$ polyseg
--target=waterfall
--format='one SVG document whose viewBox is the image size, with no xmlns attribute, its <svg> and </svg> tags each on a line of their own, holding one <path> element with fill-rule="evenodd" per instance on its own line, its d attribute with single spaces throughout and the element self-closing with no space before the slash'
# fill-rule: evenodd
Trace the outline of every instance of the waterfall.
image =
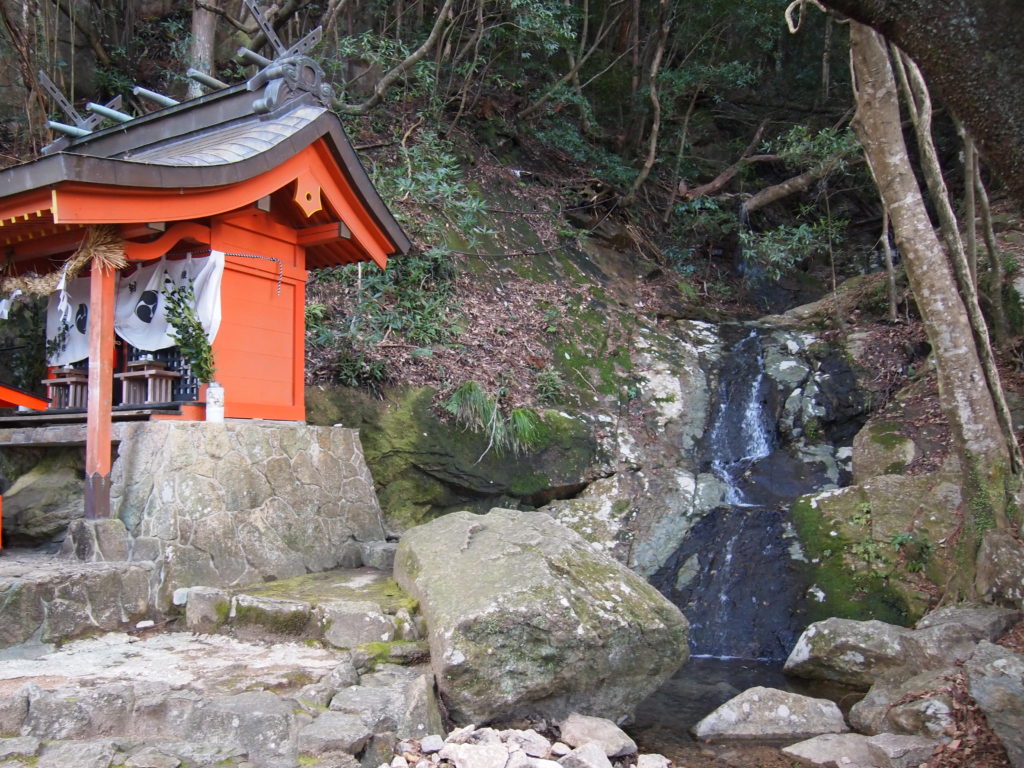
<svg viewBox="0 0 1024 768">
<path fill-rule="evenodd" d="M 756 331 L 751 331 L 749 335 L 740 341 L 727 357 L 720 378 L 716 409 L 708 439 L 712 472 L 726 483 L 726 503 L 736 507 L 746 505 L 741 481 L 743 472 L 754 462 L 769 455 L 776 442 L 765 405 L 767 396 L 765 376 L 760 344 Z"/>
<path fill-rule="evenodd" d="M 691 648 L 695 656 L 768 660 L 784 659 L 802 628 L 801 607 L 807 586 L 789 552 L 786 519 L 793 481 L 792 461 L 778 439 L 773 404 L 776 400 L 775 385 L 765 373 L 760 331 L 750 330 L 733 345 L 722 359 L 717 396 L 705 442 L 706 466 L 725 484 L 724 503 L 697 522 L 666 566 L 651 580 L 684 611 L 691 623 Z"/>
</svg>

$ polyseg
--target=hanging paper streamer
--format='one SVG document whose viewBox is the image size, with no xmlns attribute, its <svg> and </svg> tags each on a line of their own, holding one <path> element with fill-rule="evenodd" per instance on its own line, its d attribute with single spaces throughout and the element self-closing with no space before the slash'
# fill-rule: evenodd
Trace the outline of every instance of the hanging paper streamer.
<svg viewBox="0 0 1024 768">
<path fill-rule="evenodd" d="M 50 366 L 63 366 L 88 358 L 88 328 L 90 281 L 88 277 L 77 278 L 67 281 L 62 277 L 57 291 L 49 296 L 46 319 L 46 332 L 48 356 L 47 361 Z"/>
<path fill-rule="evenodd" d="M 5 320 L 9 319 L 9 315 L 13 302 L 18 296 L 22 295 L 23 291 L 19 289 L 15 289 L 8 297 L 0 300 L 0 320 Z"/>
</svg>

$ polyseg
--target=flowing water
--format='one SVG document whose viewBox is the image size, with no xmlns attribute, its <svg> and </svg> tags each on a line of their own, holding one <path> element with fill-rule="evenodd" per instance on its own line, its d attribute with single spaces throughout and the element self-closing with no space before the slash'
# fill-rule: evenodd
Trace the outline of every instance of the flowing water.
<svg viewBox="0 0 1024 768">
<path fill-rule="evenodd" d="M 784 660 L 803 627 L 801 604 L 806 590 L 799 564 L 789 553 L 794 544 L 786 522 L 788 506 L 795 496 L 810 490 L 799 481 L 803 474 L 794 470 L 794 461 L 779 440 L 774 405 L 779 400 L 772 381 L 765 373 L 760 332 L 751 329 L 734 344 L 723 359 L 719 375 L 719 387 L 705 446 L 709 469 L 725 484 L 724 504 L 699 520 L 671 560 L 652 581 L 681 608 L 691 623 L 691 650 L 695 656 L 770 661 Z"/>
<path fill-rule="evenodd" d="M 637 732 L 661 733 L 655 740 L 687 739 L 686 730 L 722 702 L 753 685 L 788 687 L 780 667 L 806 623 L 803 608 L 808 586 L 799 560 L 793 557 L 800 550 L 787 520 L 789 506 L 797 496 L 815 490 L 821 478 L 810 477 L 780 439 L 777 427 L 778 404 L 783 396 L 765 373 L 760 331 L 745 329 L 722 359 L 716 402 L 706 436 L 705 466 L 725 484 L 724 503 L 694 525 L 683 544 L 651 582 L 682 609 L 690 622 L 691 661 L 637 712 Z"/>
</svg>

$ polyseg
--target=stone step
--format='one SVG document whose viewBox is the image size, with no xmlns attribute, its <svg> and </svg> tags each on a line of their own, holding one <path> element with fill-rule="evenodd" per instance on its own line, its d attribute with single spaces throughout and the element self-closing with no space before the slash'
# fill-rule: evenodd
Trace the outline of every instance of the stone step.
<svg viewBox="0 0 1024 768">
<path fill-rule="evenodd" d="M 387 753 L 399 738 L 419 738 L 441 730 L 441 720 L 434 694 L 433 679 L 425 667 L 374 665 L 364 654 L 356 664 L 351 653 L 294 642 L 257 643 L 219 635 L 201 636 L 184 632 L 155 634 L 144 639 L 117 633 L 68 643 L 58 651 L 30 658 L 0 660 L 0 763 L 97 768 L 120 765 L 148 768 L 207 765 L 276 766 L 354 764 L 357 753 Z"/>
<path fill-rule="evenodd" d="M 37 768 L 107 768 L 112 765 L 133 768 L 178 768 L 183 765 L 192 768 L 207 768 L 240 766 L 248 762 L 248 753 L 239 746 L 215 744 L 184 740 L 144 740 L 124 738 L 77 740 L 56 740 L 45 742 L 35 737 L 17 737 L 13 738 L 0 738 L 0 758 L 5 766 L 33 766 Z"/>
<path fill-rule="evenodd" d="M 0 559 L 0 649 L 31 641 L 50 644 L 87 634 L 124 628 L 146 618 L 159 618 L 153 613 L 154 567 L 151 560 L 85 563 L 36 552 L 4 550 Z"/>
<path fill-rule="evenodd" d="M 415 663 L 425 660 L 424 626 L 415 602 L 384 572 L 369 568 L 332 570 L 233 590 L 197 586 L 180 591 L 174 599 L 184 603 L 187 628 L 200 632 L 229 632 L 240 637 L 267 636 L 320 641 L 333 648 L 359 649 L 379 660 Z"/>
</svg>

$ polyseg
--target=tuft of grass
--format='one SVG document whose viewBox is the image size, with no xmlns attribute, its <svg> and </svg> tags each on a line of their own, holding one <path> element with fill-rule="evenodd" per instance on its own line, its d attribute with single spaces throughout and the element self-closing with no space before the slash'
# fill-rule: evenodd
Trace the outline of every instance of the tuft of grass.
<svg viewBox="0 0 1024 768">
<path fill-rule="evenodd" d="M 554 367 L 549 365 L 536 373 L 535 384 L 538 402 L 549 407 L 559 402 L 563 397 L 565 390 L 565 381 Z"/>
<path fill-rule="evenodd" d="M 499 403 L 486 392 L 478 382 L 470 380 L 458 386 L 443 403 L 444 410 L 453 416 L 458 424 L 467 430 L 480 433 L 489 440 L 481 459 L 493 448 L 498 455 L 510 452 L 518 455 L 543 443 L 543 423 L 541 418 L 534 410 L 523 408 L 513 409 L 507 418 L 503 415 Z"/>
</svg>

